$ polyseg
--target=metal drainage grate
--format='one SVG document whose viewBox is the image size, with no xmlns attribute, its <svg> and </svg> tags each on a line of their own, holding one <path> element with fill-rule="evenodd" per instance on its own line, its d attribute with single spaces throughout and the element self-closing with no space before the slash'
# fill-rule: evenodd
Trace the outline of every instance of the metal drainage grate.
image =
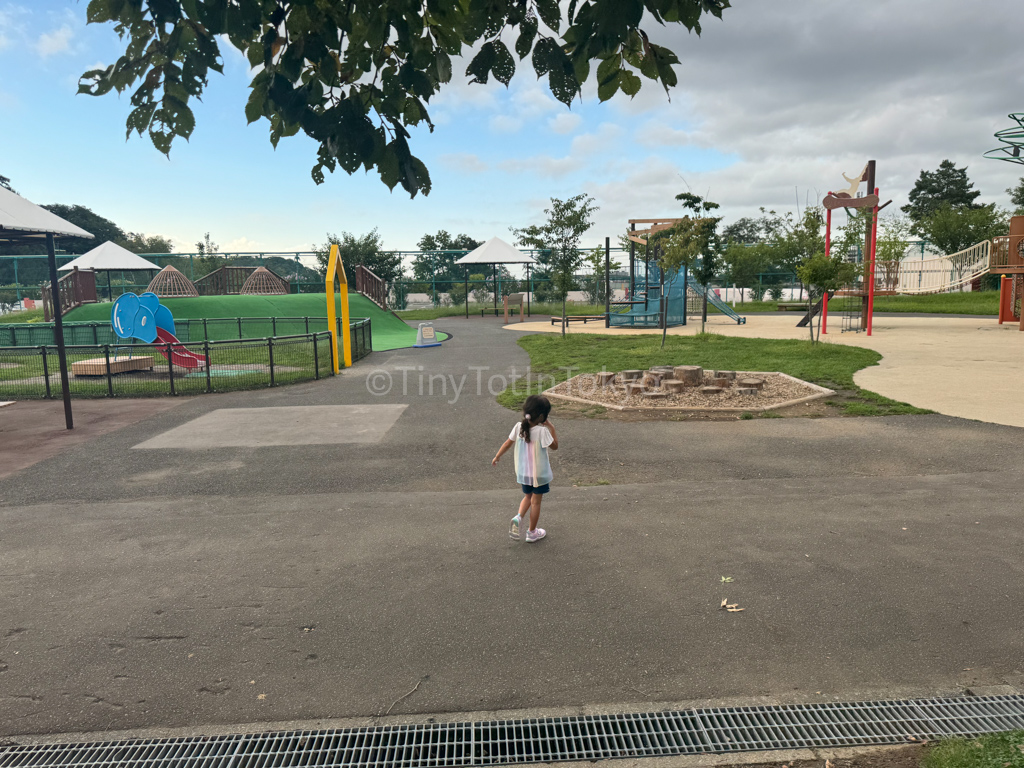
<svg viewBox="0 0 1024 768">
<path fill-rule="evenodd" d="M 356 768 L 433 768 L 765 750 L 896 744 L 955 735 L 966 736 L 1024 728 L 1024 695 L 965 698 L 698 709 L 652 713 L 394 726 L 190 738 L 0 747 L 0 768 L 59 766 L 177 768 L 283 768 L 287 766 L 336 766 Z"/>
</svg>

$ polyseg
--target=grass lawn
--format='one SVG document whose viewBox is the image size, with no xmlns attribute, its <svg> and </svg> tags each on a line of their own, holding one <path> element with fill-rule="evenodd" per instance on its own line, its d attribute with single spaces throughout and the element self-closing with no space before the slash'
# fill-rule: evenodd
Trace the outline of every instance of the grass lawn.
<svg viewBox="0 0 1024 768">
<path fill-rule="evenodd" d="M 998 316 L 999 291 L 983 291 L 976 292 L 920 295 L 879 296 L 875 298 L 875 312 L 987 315 Z M 735 310 L 738 314 L 777 311 L 777 302 L 771 301 L 736 303 Z M 833 299 L 829 308 L 834 308 L 841 299 Z M 718 311 L 709 305 L 709 313 Z M 789 310 L 794 315 L 797 311 Z"/>
<path fill-rule="evenodd" d="M 15 312 L 0 315 L 0 324 L 17 323 L 29 323 L 42 322 L 44 318 L 44 313 L 41 308 L 32 310 L 22 310 Z"/>
<path fill-rule="evenodd" d="M 877 364 L 882 355 L 872 350 L 844 345 L 821 343 L 813 345 L 808 341 L 736 338 L 710 334 L 668 337 L 662 349 L 660 337 L 651 335 L 614 337 L 573 333 L 568 336 L 541 334 L 521 337 L 518 342 L 530 355 L 532 373 L 555 377 L 558 382 L 570 376 L 603 370 L 646 369 L 656 365 L 694 364 L 705 368 L 754 371 L 779 371 L 841 392 L 844 399 L 833 403 L 849 415 L 864 416 L 929 413 L 924 410 L 880 396 L 856 386 L 852 377 L 860 369 Z M 525 383 L 519 383 L 499 394 L 498 401 L 507 408 L 518 409 L 528 394 Z"/>
<path fill-rule="evenodd" d="M 1024 731 L 1009 732 L 985 735 L 975 739 L 953 739 L 943 741 L 927 752 L 922 762 L 922 768 L 1024 768 Z"/>
</svg>

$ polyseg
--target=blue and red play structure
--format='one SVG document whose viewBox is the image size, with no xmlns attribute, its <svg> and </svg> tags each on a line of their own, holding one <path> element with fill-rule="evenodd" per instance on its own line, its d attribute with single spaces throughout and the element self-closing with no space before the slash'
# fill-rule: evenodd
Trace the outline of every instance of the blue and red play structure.
<svg viewBox="0 0 1024 768">
<path fill-rule="evenodd" d="M 148 292 L 140 295 L 125 293 L 114 302 L 111 313 L 111 325 L 116 335 L 122 339 L 134 338 L 148 344 L 154 344 L 155 349 L 166 359 L 170 356 L 172 364 L 187 369 L 205 368 L 209 363 L 205 356 L 194 353 L 183 346 L 176 337 L 173 316 L 169 309 L 161 304 L 156 294 Z"/>
</svg>

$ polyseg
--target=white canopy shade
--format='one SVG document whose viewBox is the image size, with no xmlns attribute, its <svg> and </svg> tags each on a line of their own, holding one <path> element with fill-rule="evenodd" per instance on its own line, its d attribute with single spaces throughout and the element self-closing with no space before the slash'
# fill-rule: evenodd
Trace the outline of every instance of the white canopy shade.
<svg viewBox="0 0 1024 768">
<path fill-rule="evenodd" d="M 93 235 L 41 207 L 34 204 L 6 188 L 0 187 L 0 240 L 25 239 L 45 239 L 47 234 L 81 237 L 92 239 Z"/>
<path fill-rule="evenodd" d="M 77 267 L 80 270 L 106 270 L 121 271 L 144 270 L 155 270 L 160 271 L 161 267 L 146 260 L 111 241 L 107 241 L 65 265 L 59 267 L 59 271 L 70 271 Z"/>
<path fill-rule="evenodd" d="M 503 264 L 522 263 L 535 264 L 536 260 L 497 237 L 493 237 L 482 245 L 455 262 L 458 265 L 481 264 Z"/>
</svg>

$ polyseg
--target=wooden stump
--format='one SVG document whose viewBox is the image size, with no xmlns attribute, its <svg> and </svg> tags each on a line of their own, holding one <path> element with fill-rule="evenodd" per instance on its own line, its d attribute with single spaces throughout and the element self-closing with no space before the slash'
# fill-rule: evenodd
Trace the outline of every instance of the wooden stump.
<svg viewBox="0 0 1024 768">
<path fill-rule="evenodd" d="M 612 385 L 614 382 L 616 374 L 613 372 L 602 371 L 595 374 L 597 384 L 603 387 Z"/>
<path fill-rule="evenodd" d="M 715 386 L 705 386 L 700 388 L 700 393 L 704 395 L 717 395 L 722 393 L 723 389 L 719 387 Z"/>
<path fill-rule="evenodd" d="M 765 383 L 764 380 L 753 378 L 745 378 L 737 381 L 737 386 L 744 388 L 751 388 L 759 391 L 763 389 Z"/>
<path fill-rule="evenodd" d="M 655 366 L 650 369 L 651 371 L 656 372 L 662 375 L 663 379 L 669 380 L 674 378 L 674 366 Z"/>
<path fill-rule="evenodd" d="M 687 386 L 685 382 L 674 380 L 667 380 L 663 382 L 662 388 L 667 392 L 672 393 L 678 393 L 683 391 Z"/>
<path fill-rule="evenodd" d="M 629 381 L 639 379 L 643 375 L 643 371 L 639 370 L 623 370 L 620 375 L 624 381 Z"/>
<path fill-rule="evenodd" d="M 630 396 L 635 395 L 641 395 L 645 392 L 645 388 L 643 384 L 637 384 L 635 383 L 626 385 L 626 394 Z"/>
<path fill-rule="evenodd" d="M 661 386 L 662 380 L 662 374 L 652 371 L 646 371 L 641 382 L 649 388 L 657 388 Z"/>
<path fill-rule="evenodd" d="M 678 366 L 674 368 L 674 379 L 681 381 L 688 386 L 699 386 L 703 384 L 703 369 L 699 366 Z"/>
<path fill-rule="evenodd" d="M 663 392 L 646 392 L 642 395 L 645 399 L 656 400 L 663 400 L 667 398 L 667 394 Z"/>
<path fill-rule="evenodd" d="M 723 378 L 717 376 L 711 379 L 711 385 L 717 387 L 724 389 L 728 388 L 732 385 L 733 381 L 728 378 Z"/>
<path fill-rule="evenodd" d="M 735 390 L 737 394 L 747 396 L 756 396 L 759 392 L 759 390 L 755 388 L 737 387 Z"/>
<path fill-rule="evenodd" d="M 722 379 L 735 380 L 737 375 L 736 371 L 722 370 L 716 370 L 714 374 L 714 378 L 718 379 Z"/>
</svg>

